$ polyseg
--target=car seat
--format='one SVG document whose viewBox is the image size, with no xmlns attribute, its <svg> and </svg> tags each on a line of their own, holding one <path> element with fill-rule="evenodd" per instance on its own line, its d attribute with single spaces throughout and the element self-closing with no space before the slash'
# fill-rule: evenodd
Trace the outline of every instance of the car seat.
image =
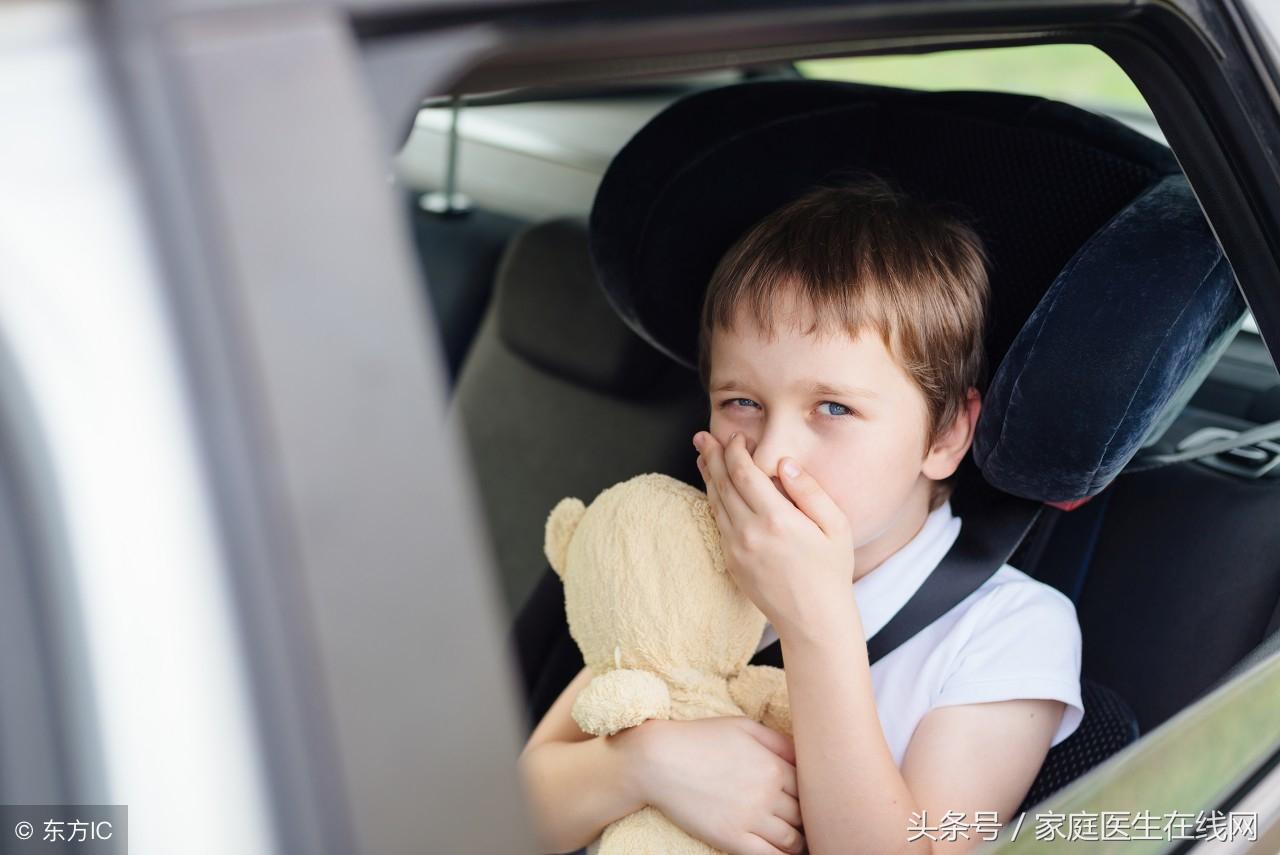
<svg viewBox="0 0 1280 855">
<path fill-rule="evenodd" d="M 914 195 L 963 205 L 989 248 L 993 297 L 986 346 L 994 372 L 971 457 L 988 483 L 1011 494 L 1070 510 L 1100 493 L 1188 396 L 1242 319 L 1244 306 L 1229 269 L 1168 149 L 1112 121 L 1044 98 L 987 93 L 928 93 L 818 81 L 772 81 L 734 86 L 685 98 L 648 123 L 616 157 L 598 193 L 589 228 L 593 264 L 612 306 L 635 334 L 685 368 L 694 366 L 698 309 L 708 276 L 728 244 L 763 216 L 838 171 L 857 166 L 885 175 Z M 1124 700 L 1085 671 L 1085 718 L 1074 735 L 1051 751 L 1024 809 L 1137 737 L 1136 719 Z M 533 723 L 576 670 L 564 639 L 562 601 L 556 616 L 558 580 L 546 572 L 514 629 Z M 981 524 L 980 513 L 966 515 L 966 524 Z"/>
<path fill-rule="evenodd" d="M 1026 556 L 1015 556 L 1012 563 L 1068 594 L 1075 603 L 1083 632 L 1083 671 L 1121 693 L 1130 702 L 1142 732 L 1149 732 L 1218 685 L 1253 650 L 1266 640 L 1280 644 L 1280 579 L 1276 558 L 1280 553 L 1280 482 L 1228 474 L 1197 461 L 1122 475 L 1085 506 L 1066 514 L 1050 508 L 1025 543 Z"/>
<path fill-rule="evenodd" d="M 546 565 L 542 550 L 545 521 L 551 507 L 564 496 L 593 496 L 608 486 L 643 471 L 663 471 L 692 483 L 699 477 L 688 440 L 706 421 L 706 400 L 695 378 L 640 340 L 611 309 L 591 270 L 585 223 L 570 217 L 527 226 L 508 244 L 498 265 L 493 295 L 458 378 L 447 416 L 468 449 L 495 551 L 503 600 L 513 615 L 526 600 Z"/>
<path fill-rule="evenodd" d="M 423 276 L 426 294 L 439 335 L 449 385 L 453 387 L 491 297 L 496 266 L 504 247 L 524 224 L 515 218 L 473 207 L 447 216 L 425 210 L 420 203 L 424 195 L 418 191 L 405 191 L 402 196 L 411 225 L 411 235 Z"/>
</svg>

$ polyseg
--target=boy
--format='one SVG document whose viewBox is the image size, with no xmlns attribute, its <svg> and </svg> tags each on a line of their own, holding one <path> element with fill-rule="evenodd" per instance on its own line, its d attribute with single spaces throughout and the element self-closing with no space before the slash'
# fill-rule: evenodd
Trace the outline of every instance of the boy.
<svg viewBox="0 0 1280 855">
<path fill-rule="evenodd" d="M 1081 721 L 1079 629 L 1071 600 L 1008 565 L 943 617 L 869 668 L 865 643 L 914 593 L 952 545 L 961 527 L 949 508 L 950 479 L 971 444 L 985 378 L 983 335 L 988 288 L 981 242 L 973 231 L 938 208 L 913 201 L 879 179 L 869 178 L 820 188 L 776 211 L 744 235 L 722 258 L 708 287 L 701 324 L 699 369 L 710 403 L 710 427 L 693 438 L 734 580 L 770 620 L 759 648 L 780 637 L 793 716 L 794 741 L 737 716 L 690 722 L 650 722 L 611 737 L 591 739 L 578 732 L 567 712 L 590 674 L 577 675 L 532 734 L 520 761 L 540 835 L 556 851 L 570 851 L 594 839 L 608 822 L 650 803 L 696 837 L 731 854 L 961 852 L 984 840 L 975 824 L 991 829 L 1011 821 L 1052 744 L 1067 737 Z M 949 810 L 960 833 L 938 832 Z"/>
</svg>

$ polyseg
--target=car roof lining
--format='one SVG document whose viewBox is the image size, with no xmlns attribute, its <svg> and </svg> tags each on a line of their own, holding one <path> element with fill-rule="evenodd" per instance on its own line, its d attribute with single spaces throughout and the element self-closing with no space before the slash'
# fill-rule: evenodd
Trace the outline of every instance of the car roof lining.
<svg viewBox="0 0 1280 855">
<path fill-rule="evenodd" d="M 926 54 L 956 50 L 988 49 L 1058 43 L 1092 44 L 1084 34 L 1066 38 L 1061 30 L 996 36 L 965 34 L 931 38 L 893 37 L 874 39 L 849 39 L 784 45 L 702 51 L 671 55 L 607 56 L 566 59 L 515 54 L 492 57 L 467 70 L 452 87 L 453 94 L 480 95 L 501 92 L 519 92 L 528 88 L 575 87 L 691 75 L 817 59 Z"/>
</svg>

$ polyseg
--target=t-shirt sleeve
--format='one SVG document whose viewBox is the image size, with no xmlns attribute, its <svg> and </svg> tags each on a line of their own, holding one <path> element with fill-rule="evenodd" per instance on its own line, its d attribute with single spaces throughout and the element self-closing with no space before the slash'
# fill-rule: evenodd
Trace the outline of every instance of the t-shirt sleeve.
<svg viewBox="0 0 1280 855">
<path fill-rule="evenodd" d="M 951 663 L 932 700 L 931 707 L 1019 699 L 1053 699 L 1063 701 L 1067 706 L 1050 746 L 1059 744 L 1076 730 L 1084 714 L 1080 678 L 1083 641 L 1073 601 L 1051 586 L 1034 581 L 1004 584 L 974 606 L 972 630 Z"/>
</svg>

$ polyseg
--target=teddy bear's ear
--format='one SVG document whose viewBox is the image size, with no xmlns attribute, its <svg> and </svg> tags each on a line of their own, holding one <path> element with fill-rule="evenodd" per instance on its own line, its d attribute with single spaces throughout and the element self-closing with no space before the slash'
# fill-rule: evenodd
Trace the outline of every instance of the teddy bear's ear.
<svg viewBox="0 0 1280 855">
<path fill-rule="evenodd" d="M 568 546 L 573 534 L 586 511 L 586 507 L 580 499 L 570 497 L 560 500 L 549 514 L 545 529 L 544 551 L 553 570 L 560 576 L 564 575 Z"/>
<path fill-rule="evenodd" d="M 722 545 L 721 533 L 709 501 L 704 495 L 700 500 L 694 503 L 694 516 L 703 540 L 711 557 L 715 569 L 722 573 L 727 571 Z"/>
</svg>

